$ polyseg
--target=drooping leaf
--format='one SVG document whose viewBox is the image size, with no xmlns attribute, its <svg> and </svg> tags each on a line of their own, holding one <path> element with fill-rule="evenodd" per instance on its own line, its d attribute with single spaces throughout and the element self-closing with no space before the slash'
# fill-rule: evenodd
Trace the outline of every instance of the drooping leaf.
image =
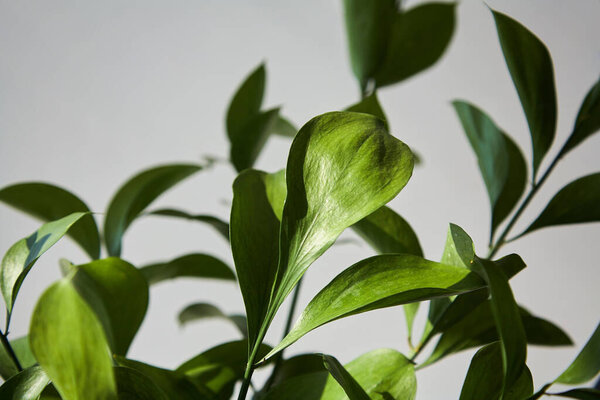
<svg viewBox="0 0 600 400">
<path fill-rule="evenodd" d="M 161 388 L 154 383 L 154 381 L 137 370 L 131 368 L 120 366 L 114 367 L 119 399 L 134 400 L 170 400 Z"/>
<path fill-rule="evenodd" d="M 211 226 L 221 234 L 225 239 L 229 240 L 229 224 L 219 218 L 210 215 L 200 214 L 191 214 L 181 210 L 165 208 L 166 209 L 158 209 L 147 213 L 147 215 L 151 215 L 172 217 L 185 219 L 189 220 L 202 222 L 207 224 Z"/>
<path fill-rule="evenodd" d="M 279 109 L 275 108 L 260 113 L 255 116 L 244 126 L 242 130 L 230 136 L 231 144 L 230 157 L 232 163 L 238 172 L 253 166 L 266 142 L 270 134 L 275 130 L 279 116 Z"/>
<path fill-rule="evenodd" d="M 559 393 L 552 393 L 552 396 L 571 398 L 575 399 L 584 400 L 600 400 L 600 390 L 588 388 L 580 388 L 578 389 L 574 389 L 567 391 Z"/>
<path fill-rule="evenodd" d="M 541 40 L 517 21 L 499 12 L 492 10 L 496 25 L 499 39 L 506 63 L 520 99 L 531 133 L 533 153 L 533 172 L 534 180 L 541 161 L 551 146 L 555 136 L 557 113 L 556 97 L 553 66 L 550 54 Z"/>
<path fill-rule="evenodd" d="M 389 37 L 394 19 L 397 13 L 396 5 L 394 0 L 344 0 L 345 21 L 348 40 L 348 45 L 352 69 L 364 93 L 368 82 L 380 67 L 384 59 L 388 46 Z"/>
<path fill-rule="evenodd" d="M 49 378 L 44 372 L 42 368 L 38 366 L 33 366 L 26 369 L 9 379 L 0 386 L 0 399 L 7 400 L 38 400 L 40 395 L 49 382 Z"/>
<path fill-rule="evenodd" d="M 546 207 L 538 217 L 520 236 L 541 228 L 552 226 L 568 224 L 594 222 L 600 221 L 600 173 L 595 173 L 578 179 L 568 184 L 559 191 L 550 201 Z"/>
<path fill-rule="evenodd" d="M 600 130 L 600 78 L 592 87 L 586 96 L 581 106 L 577 116 L 573 130 L 570 136 L 560 154 L 562 156 L 577 146 L 590 136 Z"/>
<path fill-rule="evenodd" d="M 69 277 L 54 284 L 42 294 L 33 312 L 29 335 L 31 349 L 39 363 L 63 398 L 70 400 L 103 399 L 117 399 L 116 386 L 108 344 L 102 325 L 90 307 L 77 292 Z"/>
<path fill-rule="evenodd" d="M 279 115 L 272 127 L 272 133 L 279 136 L 294 138 L 298 130 L 289 120 Z"/>
<path fill-rule="evenodd" d="M 339 362 L 335 357 L 323 354 L 322 357 L 324 365 L 331 375 L 337 382 L 346 394 L 350 400 L 370 400 L 370 397 L 352 376 Z"/>
<path fill-rule="evenodd" d="M 235 275 L 230 267 L 222 261 L 210 255 L 206 254 L 195 253 L 176 258 L 168 262 L 151 264 L 140 268 L 140 270 L 150 285 L 166 280 L 184 277 L 190 277 L 226 280 L 236 280 Z"/>
<path fill-rule="evenodd" d="M 252 71 L 237 90 L 229 105 L 226 118 L 226 128 L 229 139 L 233 143 L 234 139 L 242 134 L 245 127 L 255 116 L 259 114 L 263 99 L 265 89 L 266 77 L 266 70 L 264 64 L 260 64 L 256 69 Z"/>
<path fill-rule="evenodd" d="M 484 112 L 473 105 L 462 101 L 454 101 L 453 105 L 471 145 L 477 156 L 479 167 L 487 189 L 492 211 L 490 239 L 492 237 L 497 227 L 510 213 L 523 193 L 527 179 L 526 163 L 518 147 Z"/>
<path fill-rule="evenodd" d="M 377 96 L 377 92 L 373 92 L 372 94 L 364 98 L 359 102 L 347 108 L 346 111 L 356 112 L 369 114 L 377 117 L 384 121 L 386 130 L 390 130 L 387 122 L 387 118 L 379 101 Z M 377 1 L 371 2 L 376 3 Z M 368 1 L 364 3 L 368 3 Z"/>
<path fill-rule="evenodd" d="M 245 316 L 241 315 L 227 315 L 217 307 L 211 304 L 205 303 L 195 303 L 187 306 L 179 313 L 178 318 L 180 325 L 185 325 L 190 322 L 196 321 L 200 319 L 213 318 L 217 318 L 234 324 L 235 326 L 244 337 L 247 336 L 247 322 Z"/>
<path fill-rule="evenodd" d="M 90 213 L 89 209 L 83 201 L 73 194 L 66 190 L 51 184 L 38 182 L 29 182 L 11 185 L 0 189 L 0 201 L 41 220 L 47 222 L 57 220 L 75 212 Z M 92 215 L 88 214 L 82 218 L 69 230 L 68 234 L 93 260 L 100 257 L 100 239 L 97 225 Z"/>
<path fill-rule="evenodd" d="M 293 343 L 308 332 L 322 325 L 340 318 L 376 309 L 444 296 L 450 296 L 478 289 L 486 285 L 478 276 L 467 269 L 429 261 L 419 257 L 406 254 L 393 254 L 376 256 L 360 261 L 341 273 L 312 299 L 291 331 L 268 356 L 272 355 Z"/>
<path fill-rule="evenodd" d="M 595 377 L 600 371 L 600 322 L 591 337 L 578 355 L 568 368 L 555 380 L 555 382 L 572 385 L 585 383 Z"/>
<path fill-rule="evenodd" d="M 145 316 L 148 305 L 148 284 L 144 276 L 139 270 L 130 264 L 116 257 L 111 257 L 75 267 L 77 272 L 73 279 L 73 283 L 83 298 L 87 300 L 88 291 L 94 291 L 99 298 L 110 324 L 112 350 L 116 354 L 125 355 Z M 93 282 L 90 287 L 88 279 L 82 279 L 81 274 L 85 274 Z M 87 302 L 94 308 L 93 301 Z M 95 314 L 101 314 L 97 310 Z"/>
<path fill-rule="evenodd" d="M 184 179 L 202 169 L 200 165 L 184 164 L 171 164 L 151 168 L 137 174 L 122 185 L 112 199 L 106 212 L 104 227 L 104 238 L 109 256 L 120 256 L 122 247 L 122 238 L 126 230 L 135 219 L 157 198 L 166 191 Z"/>
<path fill-rule="evenodd" d="M 66 234 L 70 227 L 82 218 L 88 214 L 77 212 L 69 215 L 58 220 L 46 223 L 28 237 L 20 240 L 11 247 L 4 256 L 2 260 L 0 272 L 0 286 L 2 294 L 7 306 L 7 311 L 10 316 L 15 301 L 22 283 L 26 276 L 40 256 L 44 253 Z"/>
<path fill-rule="evenodd" d="M 401 12 L 396 15 L 392 26 L 386 54 L 382 64 L 375 74 L 376 86 L 381 87 L 393 84 L 408 78 L 430 67 L 439 60 L 448 46 L 453 35 L 455 23 L 455 3 L 426 3 Z"/>
</svg>

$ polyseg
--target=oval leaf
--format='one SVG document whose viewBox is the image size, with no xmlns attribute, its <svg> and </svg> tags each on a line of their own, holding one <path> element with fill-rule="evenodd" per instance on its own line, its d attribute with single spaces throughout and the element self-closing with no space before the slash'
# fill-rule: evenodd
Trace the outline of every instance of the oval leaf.
<svg viewBox="0 0 600 400">
<path fill-rule="evenodd" d="M 571 364 L 554 382 L 572 385 L 585 383 L 595 377 L 600 371 L 600 324 L 598 324 L 594 332 L 584 347 L 576 358 Z"/>
<path fill-rule="evenodd" d="M 560 153 L 561 156 L 573 149 L 590 136 L 600 130 L 600 78 L 587 94 L 579 110 L 572 133 Z"/>
<path fill-rule="evenodd" d="M 385 124 L 385 128 L 389 130 L 389 127 L 387 123 L 387 118 L 382 108 L 377 96 L 377 92 L 373 92 L 372 94 L 364 98 L 358 103 L 351 106 L 346 109 L 346 111 L 356 112 L 369 114 L 377 117 L 381 119 Z"/>
<path fill-rule="evenodd" d="M 140 270 L 150 285 L 166 280 L 183 277 L 209 278 L 210 279 L 231 280 L 235 281 L 235 275 L 230 267 L 222 261 L 210 255 L 206 254 L 195 253 L 180 257 L 164 263 L 156 263 L 142 267 Z"/>
<path fill-rule="evenodd" d="M 324 365 L 331 375 L 342 388 L 350 400 L 370 400 L 369 396 L 344 367 L 340 364 L 338 360 L 331 356 L 327 355 L 322 355 Z"/>
<path fill-rule="evenodd" d="M 217 307 L 211 304 L 205 303 L 196 303 L 187 306 L 179 313 L 178 318 L 180 325 L 186 325 L 187 323 L 201 319 L 212 318 L 218 318 L 234 324 L 241 334 L 245 337 L 247 336 L 247 324 L 246 317 L 242 315 L 228 315 L 224 313 Z"/>
<path fill-rule="evenodd" d="M 159 196 L 179 182 L 202 169 L 202 166 L 187 164 L 175 164 L 156 167 L 146 170 L 136 175 L 125 183 L 117 192 L 112 199 L 106 212 L 104 227 L 104 238 L 109 256 L 120 256 L 122 245 L 122 238 L 129 225 Z"/>
<path fill-rule="evenodd" d="M 166 208 L 152 211 L 147 213 L 147 215 L 163 216 L 186 219 L 189 220 L 203 222 L 211 226 L 221 234 L 225 239 L 229 240 L 229 224 L 226 222 L 216 217 L 210 215 L 200 214 L 191 214 L 184 211 L 175 209 Z"/>
<path fill-rule="evenodd" d="M 42 392 L 49 383 L 49 379 L 41 367 L 37 366 L 33 366 L 22 371 L 5 382 L 0 387 L 0 398 L 4 400 L 37 400 Z"/>
<path fill-rule="evenodd" d="M 253 117 L 243 128 L 241 131 L 230 137 L 231 143 L 230 157 L 233 164 L 237 171 L 241 171 L 252 167 L 256 161 L 270 134 L 275 130 L 279 116 L 279 109 L 275 108 L 267 111 L 262 112 Z"/>
<path fill-rule="evenodd" d="M 297 134 L 298 130 L 289 120 L 279 115 L 278 117 L 272 126 L 272 134 L 273 134 L 285 137 L 289 137 L 293 138 Z"/>
<path fill-rule="evenodd" d="M 226 121 L 226 128 L 229 139 L 233 143 L 235 138 L 242 134 L 245 125 L 249 123 L 255 116 L 259 114 L 263 99 L 265 89 L 266 77 L 266 70 L 264 64 L 261 64 L 246 78 L 235 94 L 231 101 L 227 112 Z"/>
</svg>

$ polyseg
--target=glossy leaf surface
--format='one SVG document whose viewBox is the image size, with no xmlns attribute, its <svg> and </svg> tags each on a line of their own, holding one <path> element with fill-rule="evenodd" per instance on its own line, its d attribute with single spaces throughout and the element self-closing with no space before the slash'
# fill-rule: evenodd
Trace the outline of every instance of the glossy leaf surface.
<svg viewBox="0 0 600 400">
<path fill-rule="evenodd" d="M 26 369 L 5 382 L 0 387 L 0 398 L 4 400 L 37 400 L 44 389 L 49 384 L 49 379 L 41 367 L 37 366 L 33 366 Z"/>
<path fill-rule="evenodd" d="M 167 280 L 183 277 L 187 277 L 206 278 L 224 280 L 236 280 L 235 275 L 230 267 L 222 261 L 210 255 L 206 254 L 195 253 L 179 257 L 167 262 L 148 265 L 140 268 L 140 270 L 150 285 Z"/>
<path fill-rule="evenodd" d="M 341 365 L 337 359 L 329 355 L 322 355 L 323 363 L 330 374 L 342 388 L 350 400 L 370 400 L 369 396 L 347 370 Z"/>
<path fill-rule="evenodd" d="M 150 212 L 146 215 L 152 215 L 179 218 L 195 221 L 203 222 L 211 226 L 221 234 L 225 239 L 229 240 L 229 224 L 221 219 L 210 215 L 200 214 L 191 214 L 187 212 L 181 210 L 166 208 L 164 209 L 158 209 Z"/>
<path fill-rule="evenodd" d="M 106 212 L 104 228 L 104 238 L 109 256 L 120 256 L 121 252 L 123 235 L 132 222 L 158 197 L 184 179 L 199 171 L 202 167 L 198 165 L 186 164 L 173 164 L 155 167 L 144 171 L 136 175 L 125 183 L 117 192 L 112 199 Z"/>
<path fill-rule="evenodd" d="M 217 307 L 208 303 L 196 303 L 187 306 L 179 313 L 178 318 L 180 325 L 184 325 L 202 319 L 217 318 L 232 323 L 239 331 L 243 336 L 247 336 L 247 322 L 245 316 L 241 315 L 227 315 Z"/>
<path fill-rule="evenodd" d="M 534 177 L 543 158 L 551 146 L 555 136 L 557 113 L 556 97 L 553 66 L 550 54 L 541 40 L 517 21 L 497 11 L 492 11 L 496 25 L 499 39 L 506 63 L 521 102 L 529 127 L 532 140 Z"/>
<path fill-rule="evenodd" d="M 572 385 L 584 383 L 590 380 L 600 372 L 600 324 L 598 324 L 594 332 L 584 347 L 573 362 L 571 364 L 554 382 Z"/>
<path fill-rule="evenodd" d="M 592 87 L 586 96 L 576 118 L 575 124 L 573 130 L 562 151 L 561 152 L 562 156 L 577 146 L 587 138 L 600 130 L 600 80 L 598 80 Z"/>
<path fill-rule="evenodd" d="M 0 189 L 0 201 L 41 220 L 46 223 L 59 219 L 75 212 L 90 213 L 89 209 L 85 203 L 71 192 L 51 184 L 38 182 L 29 182 L 11 185 Z M 93 260 L 100 257 L 100 238 L 97 225 L 92 215 L 88 214 L 71 227 L 68 234 Z"/>
</svg>

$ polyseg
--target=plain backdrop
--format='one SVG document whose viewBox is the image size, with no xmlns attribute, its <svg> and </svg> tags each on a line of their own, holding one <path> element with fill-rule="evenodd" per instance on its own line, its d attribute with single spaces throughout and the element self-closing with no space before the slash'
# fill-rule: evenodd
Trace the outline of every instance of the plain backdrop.
<svg viewBox="0 0 600 400">
<path fill-rule="evenodd" d="M 265 107 L 281 105 L 284 114 L 299 126 L 319 113 L 342 109 L 358 100 L 358 88 L 349 66 L 341 1 L 249 1 L 243 0 L 109 1 L 40 1 L 0 1 L 0 186 L 22 181 L 49 181 L 79 194 L 93 211 L 103 212 L 116 189 L 134 173 L 157 164 L 199 160 L 208 154 L 226 160 L 229 149 L 224 130 L 224 114 L 231 96 L 246 74 L 264 60 L 268 71 Z M 440 259 L 449 221 L 458 224 L 473 236 L 480 254 L 486 254 L 489 223 L 488 199 L 476 160 L 449 102 L 458 98 L 476 103 L 516 140 L 529 159 L 531 146 L 526 121 L 503 59 L 491 13 L 482 1 L 463 0 L 457 8 L 457 29 L 446 54 L 435 67 L 379 93 L 394 135 L 418 151 L 424 162 L 391 206 L 412 224 L 429 259 Z M 587 339 L 598 323 L 600 304 L 598 251 L 600 223 L 540 230 L 504 247 L 500 253 L 519 252 L 529 266 L 511 282 L 518 302 L 531 311 L 562 325 L 577 345 L 559 349 L 530 347 L 528 362 L 538 387 L 561 373 Z M 538 35 L 548 47 L 554 60 L 559 112 L 555 145 L 542 164 L 545 168 L 569 134 L 581 100 L 600 74 L 600 3 L 596 0 L 488 1 L 489 5 L 514 17 Z M 176 313 L 190 302 L 213 302 L 228 312 L 243 312 L 243 304 L 236 284 L 182 279 L 153 286 L 149 311 L 128 356 L 163 367 L 175 367 L 210 346 L 239 337 L 233 327 L 221 321 L 202 322 L 179 328 Z M 352 317 L 321 327 L 290 347 L 288 354 L 310 351 L 331 353 L 345 363 L 370 350 L 384 346 L 407 351 L 404 318 L 400 306 Z M 208 252 L 232 263 L 228 244 L 211 229 L 197 223 L 148 217 L 134 223 L 125 236 L 123 257 L 137 266 L 194 252 Z M 228 218 L 234 170 L 224 162 L 191 178 L 160 198 L 155 204 Z M 26 280 L 16 305 L 11 337 L 26 334 L 32 309 L 41 292 L 60 276 L 56 260 L 63 256 L 79 264 L 88 261 L 81 250 L 65 239 L 42 257 Z M 528 225 L 557 190 L 569 181 L 600 169 L 600 135 L 596 135 L 568 155 L 551 176 L 516 226 L 515 234 Z M 472 352 L 464 352 L 418 372 L 418 399 L 457 399 Z M 374 252 L 357 240 L 331 249 L 309 269 L 300 298 L 301 308 L 340 271 Z M 40 223 L 0 204 L 0 252 L 36 229 Z M 290 140 L 272 138 L 255 166 L 271 172 L 284 166 Z M 266 338 L 270 344 L 278 343 L 288 306 L 286 302 Z M 357 239 L 351 231 L 341 237 Z M 425 307 L 419 317 L 422 324 Z"/>
</svg>

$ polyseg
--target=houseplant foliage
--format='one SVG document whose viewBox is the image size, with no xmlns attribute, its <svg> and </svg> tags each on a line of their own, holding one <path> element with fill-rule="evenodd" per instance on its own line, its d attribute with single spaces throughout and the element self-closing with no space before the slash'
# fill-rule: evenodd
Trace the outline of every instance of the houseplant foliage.
<svg viewBox="0 0 600 400">
<path fill-rule="evenodd" d="M 454 100 L 452 104 L 475 153 L 490 202 L 489 254 L 475 254 L 473 240 L 461 227 L 450 223 L 441 261 L 426 259 L 416 234 L 404 218 L 386 205 L 409 183 L 416 160 L 410 147 L 392 134 L 376 90 L 403 81 L 436 63 L 446 50 L 455 29 L 455 3 L 428 3 L 405 10 L 392 0 L 344 0 L 344 7 L 351 65 L 362 97 L 354 105 L 314 117 L 298 130 L 277 108 L 264 108 L 263 100 L 267 76 L 265 64 L 254 69 L 235 92 L 226 114 L 226 133 L 231 145 L 229 159 L 237 172 L 229 221 L 176 209 L 150 209 L 154 200 L 187 177 L 210 170 L 211 163 L 165 165 L 148 168 L 121 184 L 103 215 L 93 214 L 79 197 L 53 184 L 38 182 L 15 183 L 0 189 L 0 201 L 41 220 L 43 225 L 8 249 L 1 262 L 0 285 L 7 312 L 5 327 L 0 331 L 0 374 L 6 382 L 0 387 L 1 399 L 232 399 L 404 399 L 416 398 L 418 370 L 465 349 L 476 348 L 459 399 L 539 399 L 547 394 L 578 399 L 600 399 L 600 391 L 585 386 L 600 372 L 600 325 L 569 366 L 552 382 L 534 383 L 527 364 L 527 345 L 560 346 L 572 344 L 567 334 L 558 326 L 517 305 L 509 280 L 527 266 L 517 253 L 496 257 L 504 244 L 545 227 L 600 221 L 600 172 L 576 178 L 557 193 L 524 232 L 513 232 L 514 225 L 561 159 L 600 129 L 600 80 L 594 83 L 583 101 L 569 137 L 545 171 L 539 168 L 555 139 L 557 112 L 552 60 L 542 41 L 513 18 L 492 10 L 504 58 L 530 129 L 533 153 L 525 157 L 517 143 L 487 113 L 466 100 Z M 192 303 L 177 315 L 181 324 L 212 317 L 228 321 L 238 328 L 241 339 L 210 348 L 169 370 L 130 359 L 126 355 L 147 311 L 150 285 L 180 276 L 236 282 L 244 299 L 245 315 L 227 315 L 216 304 Z M 410 349 L 374 349 L 343 366 L 333 355 L 310 353 L 287 357 L 283 351 L 309 332 L 338 319 L 373 310 L 404 305 Z M 230 244 L 235 268 L 209 254 L 195 253 L 136 267 L 120 257 L 127 228 L 136 221 L 149 215 L 187 219 L 209 225 Z M 89 255 L 90 262 L 76 266 L 64 258 L 59 262 L 64 278 L 50 285 L 37 302 L 27 337 L 9 337 L 12 313 L 22 283 L 44 252 L 67 235 Z M 345 268 L 306 305 L 296 323 L 292 324 L 302 277 L 347 228 L 353 229 L 377 254 Z M 280 171 L 266 172 L 252 168 L 266 141 L 274 134 L 292 139 L 286 163 Z M 263 340 L 282 304 L 291 295 L 292 303 L 283 340 L 267 345 Z M 270 376 L 262 386 L 250 381 L 256 368 L 271 368 Z M 413 326 L 419 308 L 428 307 L 426 326 Z M 563 393 L 551 392 L 553 382 L 574 387 Z M 97 220 L 103 216 L 103 232 L 100 236 Z"/>
</svg>

